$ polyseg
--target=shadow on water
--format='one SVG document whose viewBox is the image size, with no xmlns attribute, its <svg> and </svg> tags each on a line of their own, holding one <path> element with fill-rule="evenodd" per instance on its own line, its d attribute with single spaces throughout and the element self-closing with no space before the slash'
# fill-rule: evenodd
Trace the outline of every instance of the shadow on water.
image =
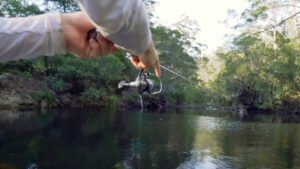
<svg viewBox="0 0 300 169">
<path fill-rule="evenodd" d="M 238 113 L 216 113 L 201 111 L 170 111 L 163 113 L 140 112 L 121 110 L 114 111 L 102 109 L 84 109 L 80 110 L 53 110 L 49 112 L 20 112 L 8 111 L 0 113 L 0 169 L 75 169 L 118 168 L 131 169 L 139 168 L 143 169 L 154 168 L 171 169 L 175 168 L 184 169 L 205 168 L 203 169 L 226 168 L 300 168 L 300 125 L 293 123 L 280 123 L 280 120 L 274 120 L 274 117 L 261 115 L 253 116 L 246 114 L 242 116 Z"/>
</svg>

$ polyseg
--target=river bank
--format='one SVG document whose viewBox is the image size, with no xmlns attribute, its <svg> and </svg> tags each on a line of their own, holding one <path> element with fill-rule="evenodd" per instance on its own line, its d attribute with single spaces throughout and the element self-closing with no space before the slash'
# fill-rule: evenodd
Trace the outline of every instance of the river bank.
<svg viewBox="0 0 300 169">
<path fill-rule="evenodd" d="M 130 91 L 120 94 L 119 92 L 116 97 L 105 96 L 92 104 L 87 103 L 82 96 L 70 92 L 60 93 L 56 92 L 50 88 L 48 84 L 40 78 L 27 77 L 8 73 L 4 73 L 0 75 L 0 110 L 36 110 L 50 108 L 77 108 L 100 107 L 110 107 L 112 108 L 121 107 L 129 109 L 140 109 L 140 101 L 137 93 L 131 94 L 135 92 Z M 233 106 L 223 106 L 205 103 L 199 104 L 175 104 L 169 103 L 161 96 L 156 96 L 146 95 L 144 104 L 146 109 L 150 110 L 163 111 L 166 109 L 180 109 L 201 110 L 225 112 L 235 112 L 241 115 L 250 114 L 280 114 L 285 115 L 287 114 L 298 117 L 300 114 L 298 107 L 294 107 L 267 109 L 249 108 L 243 105 Z"/>
</svg>

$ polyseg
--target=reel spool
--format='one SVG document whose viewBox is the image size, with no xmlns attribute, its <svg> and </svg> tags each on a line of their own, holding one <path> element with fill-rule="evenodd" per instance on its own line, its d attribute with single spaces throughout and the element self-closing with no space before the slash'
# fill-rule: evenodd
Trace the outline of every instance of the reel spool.
<svg viewBox="0 0 300 169">
<path fill-rule="evenodd" d="M 148 77 L 150 77 L 150 73 L 145 71 L 142 69 L 141 69 L 138 75 L 135 80 L 136 81 L 129 82 L 123 81 L 119 82 L 118 87 L 120 89 L 127 87 L 136 88 L 139 94 L 141 102 L 141 111 L 143 111 L 144 107 L 143 99 L 143 95 L 147 93 L 148 94 L 155 95 L 161 93 L 162 89 L 162 84 L 160 79 L 158 77 L 159 83 L 160 88 L 156 91 L 154 91 L 156 85 L 155 85 L 153 80 Z M 153 76 L 155 76 L 154 74 Z"/>
</svg>

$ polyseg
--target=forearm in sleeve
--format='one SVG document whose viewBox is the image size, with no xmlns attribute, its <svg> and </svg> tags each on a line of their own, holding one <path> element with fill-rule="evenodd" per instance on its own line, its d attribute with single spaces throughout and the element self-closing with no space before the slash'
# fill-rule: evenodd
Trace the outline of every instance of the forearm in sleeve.
<svg viewBox="0 0 300 169">
<path fill-rule="evenodd" d="M 45 55 L 51 56 L 57 54 L 61 54 L 66 53 L 66 44 L 63 32 L 61 26 L 61 21 L 60 14 L 56 13 L 50 13 L 42 15 L 20 18 L 0 18 L 0 61 L 4 61 L 22 59 L 30 58 L 38 56 Z"/>
<path fill-rule="evenodd" d="M 118 45 L 127 49 L 133 54 L 138 55 L 142 54 L 152 43 L 151 33 L 150 31 L 148 17 L 145 8 L 144 3 L 140 0 L 81 0 L 77 0 L 82 10 L 86 12 L 91 19 L 94 24 L 101 33 L 105 37 Z"/>
</svg>

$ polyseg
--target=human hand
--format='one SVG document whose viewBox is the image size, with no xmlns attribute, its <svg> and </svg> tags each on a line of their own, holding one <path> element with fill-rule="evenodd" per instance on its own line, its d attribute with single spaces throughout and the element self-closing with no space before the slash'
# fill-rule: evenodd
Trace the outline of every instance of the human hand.
<svg viewBox="0 0 300 169">
<path fill-rule="evenodd" d="M 87 32 L 95 28 L 95 27 L 90 21 L 86 14 L 82 12 L 74 12 L 76 13 L 62 14 L 61 15 L 61 23 L 65 38 L 66 39 L 67 51 L 78 56 L 85 58 L 92 58 L 94 57 L 106 55 L 117 50 L 117 49 L 114 44 L 110 41 L 106 39 L 99 33 L 98 32 L 94 40 L 94 38 L 87 39 Z"/>
<path fill-rule="evenodd" d="M 139 56 L 135 56 L 133 54 L 130 59 L 132 64 L 138 69 L 146 69 L 150 67 L 153 67 L 156 75 L 158 77 L 162 76 L 161 75 L 160 64 L 157 52 L 155 48 L 153 42 L 144 53 Z"/>
</svg>

